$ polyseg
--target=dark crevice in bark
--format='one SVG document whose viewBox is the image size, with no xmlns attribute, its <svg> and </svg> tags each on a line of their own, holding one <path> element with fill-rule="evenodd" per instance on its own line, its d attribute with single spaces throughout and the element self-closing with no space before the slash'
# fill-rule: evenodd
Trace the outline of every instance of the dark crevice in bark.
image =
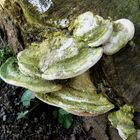
<svg viewBox="0 0 140 140">
<path fill-rule="evenodd" d="M 18 40 L 20 43 L 22 47 L 23 50 L 25 46 L 24 42 L 23 37 L 24 36 L 22 36 L 20 28 L 17 28 L 18 32 L 17 33 Z M 18 52 L 22 50 L 18 48 Z"/>
<path fill-rule="evenodd" d="M 6 40 L 6 36 L 3 30 L 2 29 L 1 27 L 0 29 L 0 36 L 2 40 Z"/>
<path fill-rule="evenodd" d="M 112 88 L 106 77 L 102 68 L 102 66 L 103 60 L 101 59 L 91 70 L 91 77 L 94 84 L 95 82 L 96 88 L 97 86 L 97 91 L 98 93 L 102 92 L 108 99 L 108 100 L 114 104 L 117 108 L 125 104 L 125 102 L 123 98 L 124 97 L 122 97 L 118 95 L 117 95 L 116 91 Z"/>
<path fill-rule="evenodd" d="M 134 115 L 134 122 L 136 129 L 140 129 L 140 112 L 135 112 Z"/>
<path fill-rule="evenodd" d="M 8 39 L 5 28 L 4 26 L 0 24 L 0 48 L 2 48 L 6 47 L 7 41 Z"/>
<path fill-rule="evenodd" d="M 105 129 L 106 135 L 107 135 L 109 140 L 111 140 L 110 131 L 109 133 L 109 128 L 110 126 L 108 122 L 106 125 L 106 131 Z"/>
</svg>

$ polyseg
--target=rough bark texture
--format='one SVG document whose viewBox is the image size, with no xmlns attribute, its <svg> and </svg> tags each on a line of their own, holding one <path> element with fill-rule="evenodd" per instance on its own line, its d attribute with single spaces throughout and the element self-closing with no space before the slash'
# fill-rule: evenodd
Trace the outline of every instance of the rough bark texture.
<svg viewBox="0 0 140 140">
<path fill-rule="evenodd" d="M 7 10 L 2 10 L 0 16 L 0 23 L 1 35 L 3 32 L 3 36 L 1 36 L 1 37 L 5 43 L 6 44 L 13 50 L 13 52 L 17 53 L 17 52 L 22 50 L 23 48 L 21 40 L 21 36 L 19 27 L 15 25 L 17 24 L 15 22 L 14 24 L 14 19 L 12 14 Z M 1 47 L 3 47 L 2 45 Z"/>
</svg>

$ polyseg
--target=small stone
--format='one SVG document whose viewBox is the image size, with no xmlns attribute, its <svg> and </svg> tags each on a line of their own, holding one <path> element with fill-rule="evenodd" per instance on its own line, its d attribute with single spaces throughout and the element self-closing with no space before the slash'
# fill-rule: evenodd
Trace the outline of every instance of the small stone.
<svg viewBox="0 0 140 140">
<path fill-rule="evenodd" d="M 6 115 L 3 115 L 3 121 L 6 121 Z"/>
</svg>

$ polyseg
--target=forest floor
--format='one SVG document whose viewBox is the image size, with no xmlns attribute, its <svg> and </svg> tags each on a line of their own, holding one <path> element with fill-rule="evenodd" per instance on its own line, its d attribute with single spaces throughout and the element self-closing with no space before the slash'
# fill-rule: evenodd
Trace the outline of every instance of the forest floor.
<svg viewBox="0 0 140 140">
<path fill-rule="evenodd" d="M 53 114 L 54 110 L 58 110 L 56 109 L 58 108 L 50 106 L 42 102 L 40 102 L 38 106 L 32 111 L 30 112 L 26 118 L 23 118 L 18 120 L 17 118 L 19 113 L 23 110 L 23 106 L 21 102 L 21 97 L 23 93 L 23 89 L 12 86 L 6 84 L 1 82 L 0 89 L 0 139 L 3 140 L 7 140 L 14 139 L 12 140 L 19 139 L 34 139 L 42 140 L 40 139 L 63 140 L 69 140 L 69 139 L 73 140 L 78 138 L 81 139 L 89 139 L 85 130 L 81 127 L 82 123 L 80 119 L 80 117 L 73 116 L 74 120 L 73 124 L 72 125 L 69 129 L 65 129 L 61 124 L 60 125 L 57 119 Z"/>
<path fill-rule="evenodd" d="M 74 119 L 72 126 L 68 129 L 64 128 L 58 121 L 58 120 L 53 114 L 54 110 L 58 110 L 58 108 L 50 106 L 36 99 L 37 102 L 40 102 L 38 106 L 29 113 L 26 118 L 18 119 L 17 120 L 18 114 L 18 113 L 23 112 L 24 108 L 21 102 L 21 97 L 24 91 L 24 89 L 17 87 L 11 86 L 1 81 L 0 82 L 0 140 L 17 140 L 22 139 L 22 140 L 26 139 L 33 140 L 83 140 L 110 140 L 108 139 L 115 140 L 121 140 L 117 133 L 118 132 L 109 125 L 106 117 L 107 115 L 103 115 L 96 117 L 82 117 L 74 116 L 73 114 L 73 121 Z"/>
</svg>

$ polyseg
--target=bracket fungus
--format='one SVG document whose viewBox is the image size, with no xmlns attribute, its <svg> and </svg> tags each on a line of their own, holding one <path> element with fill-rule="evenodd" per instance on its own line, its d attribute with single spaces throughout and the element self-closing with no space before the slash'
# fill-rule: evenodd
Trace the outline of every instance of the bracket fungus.
<svg viewBox="0 0 140 140">
<path fill-rule="evenodd" d="M 0 77 L 6 82 L 10 84 L 26 88 L 32 90 L 30 91 L 39 92 L 46 93 L 59 90 L 63 87 L 62 86 L 58 84 L 54 84 L 56 83 L 52 81 L 47 81 L 43 79 L 37 78 L 38 77 L 34 78 L 33 78 L 29 76 L 27 76 L 21 73 L 16 62 L 16 59 L 12 57 L 10 58 L 1 66 L 0 71 Z"/>
<path fill-rule="evenodd" d="M 133 23 L 130 20 L 126 19 L 122 19 L 118 20 L 113 23 L 113 27 L 114 29 L 111 36 L 107 42 L 103 45 L 104 51 L 105 54 L 108 55 L 112 55 L 116 53 L 126 45 L 128 41 L 129 41 L 133 38 L 135 30 L 134 27 Z"/>
<path fill-rule="evenodd" d="M 111 55 L 117 52 L 126 45 L 129 40 L 131 40 L 134 35 L 134 26 L 132 22 L 126 19 L 121 19 L 117 21 L 112 21 L 108 19 L 104 19 L 97 15 L 95 15 L 91 12 L 87 12 L 80 15 L 75 19 L 69 23 L 69 27 L 67 29 L 67 34 L 62 31 L 53 32 L 50 34 L 48 34 L 48 38 L 40 43 L 36 43 L 32 44 L 24 50 L 18 53 L 17 59 L 13 58 L 9 58 L 1 67 L 0 72 L 0 77 L 6 82 L 10 84 L 23 87 L 29 89 L 34 92 L 37 98 L 49 104 L 60 107 L 71 113 L 82 116 L 98 115 L 107 112 L 115 106 L 104 97 L 102 93 L 97 93 L 96 89 L 90 79 L 89 73 L 87 71 L 99 61 L 104 53 L 108 55 Z M 28 12 L 23 5 L 24 0 L 20 0 L 19 2 L 22 6 L 24 14 L 26 14 L 26 18 L 29 18 L 25 12 Z M 38 17 L 33 17 L 35 19 L 34 22 L 40 22 Z M 63 79 L 64 84 L 58 82 Z M 31 19 L 31 12 L 30 12 L 30 16 Z"/>
<path fill-rule="evenodd" d="M 132 121 L 133 117 L 133 111 L 134 113 L 133 107 L 126 104 L 127 105 L 125 105 L 122 107 L 119 108 L 121 109 L 117 111 L 110 114 L 109 114 L 108 118 L 112 125 L 114 127 L 118 130 L 119 134 L 123 140 L 136 140 L 136 129 L 134 127 L 134 122 Z"/>
<path fill-rule="evenodd" d="M 83 74 L 72 79 L 71 80 L 68 85 L 61 90 L 47 94 L 39 93 L 35 93 L 35 96 L 44 102 L 48 104 L 60 107 L 67 111 L 73 114 L 81 116 L 96 116 L 103 113 L 107 112 L 113 108 L 114 108 L 114 105 L 107 100 L 108 99 L 104 97 L 103 94 L 97 94 L 96 88 L 91 81 L 90 77 L 89 72 L 88 72 L 83 73 Z"/>
<path fill-rule="evenodd" d="M 105 20 L 101 17 L 97 15 L 93 15 L 93 13 L 91 12 L 86 12 L 86 13 L 79 15 L 70 25 L 69 29 L 74 31 L 73 32 L 74 37 L 82 41 L 87 42 L 87 45 L 91 47 L 96 47 L 101 45 L 106 42 L 111 35 L 113 30 L 112 23 L 109 19 Z"/>
<path fill-rule="evenodd" d="M 80 42 L 75 39 L 71 37 L 68 37 L 61 35 L 58 34 L 57 36 L 53 36 L 52 40 L 47 40 L 44 42 L 35 46 L 32 46 L 28 49 L 24 50 L 18 54 L 17 59 L 18 57 L 19 69 L 26 75 L 34 76 L 35 75 L 47 80 L 66 79 L 74 77 L 79 75 L 83 73 L 93 66 L 95 64 L 99 61 L 102 56 L 103 52 L 103 50 L 101 47 L 97 48 L 90 48 L 86 46 L 86 43 Z"/>
</svg>

